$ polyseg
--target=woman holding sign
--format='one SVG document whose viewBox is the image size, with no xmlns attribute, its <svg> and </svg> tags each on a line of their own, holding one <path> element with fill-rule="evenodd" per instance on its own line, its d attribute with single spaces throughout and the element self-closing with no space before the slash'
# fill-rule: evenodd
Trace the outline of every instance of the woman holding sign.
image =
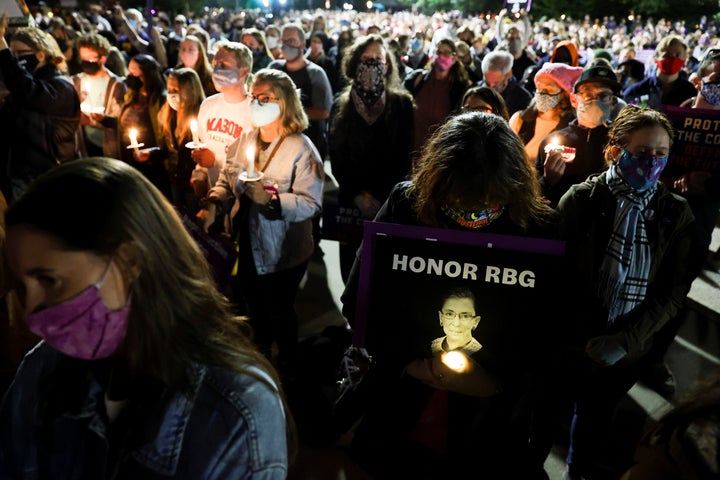
<svg viewBox="0 0 720 480">
<path fill-rule="evenodd" d="M 352 452 L 360 465 L 371 473 L 396 478 L 445 478 L 456 475 L 462 478 L 536 478 L 543 466 L 531 463 L 528 442 L 530 396 L 538 370 L 557 350 L 551 333 L 561 321 L 560 307 L 555 307 L 552 323 L 546 323 L 529 313 L 518 320 L 519 329 L 508 328 L 516 319 L 502 318 L 502 313 L 481 322 L 474 303 L 466 293 L 455 293 L 450 301 L 443 299 L 432 312 L 432 326 L 439 320 L 446 329 L 453 322 L 452 333 L 433 341 L 434 336 L 423 340 L 424 349 L 416 347 L 414 330 L 395 335 L 399 320 L 394 313 L 367 318 L 369 335 L 365 347 L 377 362 L 368 379 L 366 409 L 353 441 Z M 555 216 L 541 195 L 537 176 L 525 153 L 523 143 L 501 116 L 473 111 L 455 116 L 438 128 L 425 147 L 413 179 L 396 184 L 374 221 L 470 232 L 553 238 L 556 230 Z M 354 328 L 358 292 L 360 263 L 370 260 L 362 252 L 354 264 L 343 298 L 343 312 Z M 464 326 L 466 350 L 461 353 L 459 334 Z M 538 336 L 529 333 L 542 323 L 544 331 Z M 462 362 L 445 362 L 454 356 Z M 408 306 L 406 315 L 412 315 L 413 307 Z M 423 322 L 420 317 L 409 322 Z"/>
<path fill-rule="evenodd" d="M 572 187 L 562 198 L 558 207 L 561 217 L 561 229 L 567 242 L 567 253 L 575 289 L 564 297 L 572 303 L 585 348 L 572 363 L 579 366 L 575 377 L 568 382 L 577 387 L 568 461 L 568 478 L 592 477 L 591 466 L 606 439 L 605 434 L 616 406 L 653 360 L 666 330 L 675 328 L 672 321 L 684 301 L 696 273 L 698 242 L 693 216 L 686 201 L 672 194 L 658 180 L 666 164 L 673 136 L 673 127 L 663 113 L 635 106 L 628 106 L 620 112 L 610 131 L 605 153 L 608 170 Z"/>
</svg>

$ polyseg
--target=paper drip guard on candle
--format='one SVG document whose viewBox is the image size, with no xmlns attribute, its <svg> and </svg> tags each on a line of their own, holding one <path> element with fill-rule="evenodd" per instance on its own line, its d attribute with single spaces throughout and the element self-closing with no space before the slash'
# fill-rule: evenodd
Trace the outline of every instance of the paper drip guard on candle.
<svg viewBox="0 0 720 480">
<path fill-rule="evenodd" d="M 253 176 L 248 176 L 248 172 L 243 172 L 239 174 L 239 179 L 242 181 L 246 182 L 250 182 L 257 181 L 263 178 L 264 174 L 263 172 L 258 171 L 254 171 L 251 175 Z"/>
<path fill-rule="evenodd" d="M 204 148 L 207 146 L 203 143 L 201 142 L 197 142 L 191 141 L 185 144 L 185 147 L 189 149 L 193 149 Z"/>
<path fill-rule="evenodd" d="M 576 153 L 576 148 L 559 144 L 557 140 L 558 139 L 554 139 L 544 147 L 544 151 L 546 155 L 555 150 L 559 151 L 561 153 L 562 159 L 566 163 L 574 160 Z"/>
<path fill-rule="evenodd" d="M 128 136 L 130 140 L 130 145 L 126 146 L 126 149 L 134 149 L 138 152 L 139 148 L 144 146 L 144 143 L 137 143 L 137 137 L 138 133 L 136 129 L 135 130 L 134 128 L 129 130 Z"/>
</svg>

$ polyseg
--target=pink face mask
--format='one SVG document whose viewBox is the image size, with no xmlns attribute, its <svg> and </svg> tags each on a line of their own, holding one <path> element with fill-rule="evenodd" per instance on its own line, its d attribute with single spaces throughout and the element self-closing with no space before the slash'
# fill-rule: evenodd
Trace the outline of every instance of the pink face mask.
<svg viewBox="0 0 720 480">
<path fill-rule="evenodd" d="M 103 303 L 99 290 L 105 280 L 110 265 L 108 265 L 101 279 L 95 284 L 91 285 L 76 296 L 60 304 L 49 307 L 29 315 L 25 319 L 31 331 L 42 338 L 50 345 L 68 356 L 88 360 L 107 358 L 115 352 L 125 338 L 129 308 L 127 305 L 117 310 L 111 311 Z"/>
<path fill-rule="evenodd" d="M 441 72 L 447 71 L 452 67 L 455 62 L 455 58 L 451 56 L 446 56 L 440 55 L 435 59 L 435 63 L 438 67 Z"/>
</svg>

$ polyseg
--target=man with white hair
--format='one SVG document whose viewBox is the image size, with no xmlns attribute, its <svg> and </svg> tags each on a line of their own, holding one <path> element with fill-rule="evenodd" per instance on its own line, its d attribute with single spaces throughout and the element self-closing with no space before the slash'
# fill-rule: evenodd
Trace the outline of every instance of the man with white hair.
<svg viewBox="0 0 720 480">
<path fill-rule="evenodd" d="M 517 111 L 527 108 L 532 99 L 532 95 L 518 83 L 512 72 L 513 60 L 513 56 L 508 52 L 500 50 L 496 50 L 487 54 L 482 60 L 483 85 L 490 87 L 500 93 L 505 101 L 510 116 Z"/>
</svg>

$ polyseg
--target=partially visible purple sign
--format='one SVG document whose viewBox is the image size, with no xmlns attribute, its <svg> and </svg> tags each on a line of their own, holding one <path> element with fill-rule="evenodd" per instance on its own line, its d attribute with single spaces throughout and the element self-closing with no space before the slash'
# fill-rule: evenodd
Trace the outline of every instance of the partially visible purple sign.
<svg viewBox="0 0 720 480">
<path fill-rule="evenodd" d="M 663 173 L 664 177 L 674 178 L 692 171 L 698 171 L 709 172 L 715 175 L 720 175 L 720 110 L 686 108 L 667 106 L 663 110 L 674 126 L 675 135 L 666 168 Z"/>
</svg>

